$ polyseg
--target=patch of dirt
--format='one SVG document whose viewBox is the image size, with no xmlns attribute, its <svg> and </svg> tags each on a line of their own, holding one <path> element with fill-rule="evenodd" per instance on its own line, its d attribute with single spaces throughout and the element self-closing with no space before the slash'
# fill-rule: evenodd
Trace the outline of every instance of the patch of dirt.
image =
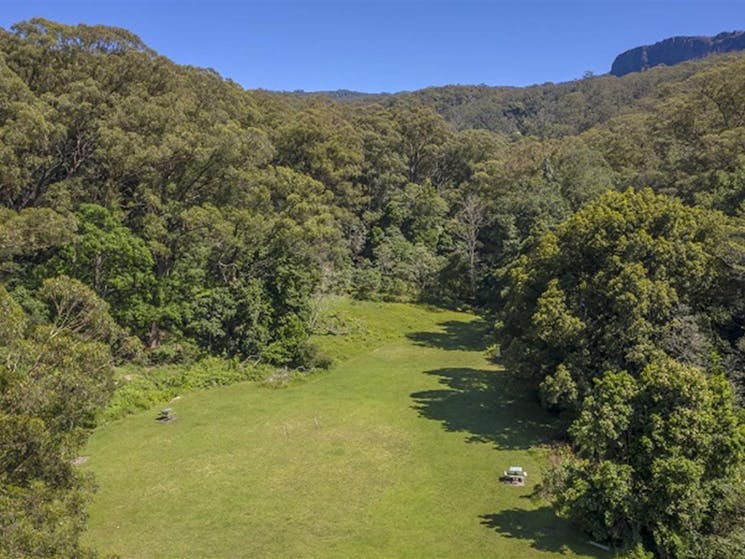
<svg viewBox="0 0 745 559">
<path fill-rule="evenodd" d="M 89 456 L 80 456 L 76 458 L 70 463 L 75 466 L 79 466 L 84 464 L 89 460 Z"/>
</svg>

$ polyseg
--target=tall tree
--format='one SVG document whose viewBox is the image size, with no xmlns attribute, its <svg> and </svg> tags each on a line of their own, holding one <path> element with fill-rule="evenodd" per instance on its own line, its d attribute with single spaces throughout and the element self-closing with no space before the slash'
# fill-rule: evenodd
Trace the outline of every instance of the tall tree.
<svg viewBox="0 0 745 559">
<path fill-rule="evenodd" d="M 736 411 L 732 391 L 727 381 L 720 373 L 710 377 L 701 370 L 664 359 L 649 364 L 637 379 L 626 372 L 607 372 L 596 380 L 591 392 L 583 402 L 579 416 L 570 428 L 575 454 L 564 459 L 549 475 L 548 484 L 558 511 L 580 525 L 599 541 L 606 541 L 630 548 L 641 543 L 662 559 L 679 559 L 691 557 L 733 559 L 740 555 L 745 536 L 745 492 L 742 488 L 745 460 L 745 426 Z"/>
<path fill-rule="evenodd" d="M 72 279 L 59 278 L 45 282 L 40 295 L 48 304 L 48 311 L 52 320 L 51 324 L 33 324 L 0 284 L 0 308 L 3 312 L 3 325 L 0 329 L 0 505 L 0 554 L 10 558 L 33 557 L 79 558 L 93 555 L 79 543 L 85 525 L 85 509 L 91 489 L 90 479 L 71 465 L 95 423 L 95 416 L 106 402 L 113 389 L 111 357 L 108 343 L 114 327 L 105 304 L 88 288 Z"/>
</svg>

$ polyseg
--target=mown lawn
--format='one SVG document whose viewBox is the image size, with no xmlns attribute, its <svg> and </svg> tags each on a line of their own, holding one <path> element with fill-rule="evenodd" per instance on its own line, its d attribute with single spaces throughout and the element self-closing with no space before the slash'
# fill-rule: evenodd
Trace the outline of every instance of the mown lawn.
<svg viewBox="0 0 745 559">
<path fill-rule="evenodd" d="M 203 557 L 208 558 L 306 557 L 339 558 L 485 558 L 600 557 L 581 535 L 556 518 L 545 503 L 530 498 L 545 459 L 538 445 L 552 436 L 550 420 L 506 373 L 483 357 L 485 325 L 471 315 L 402 304 L 361 303 L 336 300 L 328 312 L 337 315 L 333 328 L 338 334 L 317 337 L 320 345 L 340 362 L 330 371 L 284 389 L 269 389 L 250 383 L 188 394 L 171 404 L 178 419 L 165 425 L 154 422 L 157 409 L 112 423 L 95 431 L 85 454 L 90 457 L 84 468 L 94 472 L 100 488 L 91 509 L 88 543 L 105 553 L 117 553 L 123 558 Z M 515 488 L 497 484 L 498 475 L 511 464 L 525 467 L 530 475 L 527 488 Z"/>
</svg>

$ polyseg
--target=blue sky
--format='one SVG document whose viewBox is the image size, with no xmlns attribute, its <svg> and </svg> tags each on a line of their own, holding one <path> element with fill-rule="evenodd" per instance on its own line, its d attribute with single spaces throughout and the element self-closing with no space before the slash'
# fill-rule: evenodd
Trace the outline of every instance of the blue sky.
<svg viewBox="0 0 745 559">
<path fill-rule="evenodd" d="M 638 45 L 652 43 L 672 35 L 710 35 L 726 30 L 745 29 L 745 0 L 712 1 L 660 0 L 576 0 L 572 1 L 446 0 L 350 0 L 342 1 L 284 0 L 265 1 L 195 0 L 0 0 L 0 28 L 36 16 L 69 23 L 97 23 L 126 27 L 141 37 L 149 46 L 178 63 L 210 67 L 248 88 L 323 90 L 343 88 L 370 92 L 410 90 L 430 85 L 461 84 L 517 85 L 572 80 L 589 71 L 606 74 L 616 54 Z"/>
</svg>

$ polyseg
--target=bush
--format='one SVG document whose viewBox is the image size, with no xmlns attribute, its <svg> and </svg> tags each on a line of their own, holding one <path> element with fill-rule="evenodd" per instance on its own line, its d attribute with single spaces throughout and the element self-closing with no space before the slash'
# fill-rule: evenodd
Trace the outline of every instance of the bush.
<svg viewBox="0 0 745 559">
<path fill-rule="evenodd" d="M 214 357 L 207 357 L 184 370 L 178 385 L 184 390 L 201 389 L 227 385 L 248 380 L 257 380 L 264 377 L 271 368 L 267 366 L 240 363 L 236 360 L 226 360 Z"/>
<path fill-rule="evenodd" d="M 313 363 L 313 367 L 326 370 L 330 369 L 333 364 L 333 360 L 331 356 L 323 352 L 318 352 L 315 356 Z"/>
<path fill-rule="evenodd" d="M 142 342 L 136 336 L 122 335 L 112 344 L 113 354 L 116 364 L 121 364 L 130 363 L 138 365 L 145 365 L 147 362 L 147 356 L 143 348 Z"/>
<path fill-rule="evenodd" d="M 638 544 L 632 549 L 628 550 L 617 556 L 618 559 L 654 559 L 654 554 L 645 550 L 642 544 Z"/>
<path fill-rule="evenodd" d="M 382 281 L 382 277 L 380 271 L 367 265 L 366 267 L 356 268 L 353 274 L 353 294 L 355 298 L 364 300 L 373 299 L 378 295 L 381 289 Z"/>
<path fill-rule="evenodd" d="M 164 343 L 156 348 L 150 350 L 147 354 L 150 365 L 181 364 L 190 364 L 198 360 L 202 353 L 198 346 L 192 341 L 188 339 L 179 339 L 181 340 L 168 341 Z"/>
<path fill-rule="evenodd" d="M 148 409 L 168 401 L 177 395 L 177 388 L 159 385 L 158 379 L 147 376 L 137 376 L 120 383 L 100 418 L 104 421 L 111 421 L 139 411 Z"/>
<path fill-rule="evenodd" d="M 111 400 L 101 416 L 102 421 L 111 421 L 142 410 L 166 403 L 178 395 L 193 390 L 223 386 L 247 380 L 260 380 L 271 374 L 274 369 L 270 366 L 211 357 L 207 357 L 188 366 L 169 366 L 149 368 L 140 368 L 130 367 L 125 370 L 134 372 L 122 376 Z"/>
</svg>

